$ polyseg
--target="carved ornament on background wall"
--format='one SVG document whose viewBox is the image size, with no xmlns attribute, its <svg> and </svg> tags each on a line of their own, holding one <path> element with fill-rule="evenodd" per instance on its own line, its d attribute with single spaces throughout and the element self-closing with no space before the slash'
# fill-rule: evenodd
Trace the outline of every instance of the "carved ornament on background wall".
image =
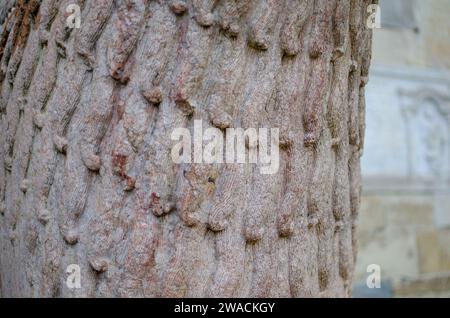
<svg viewBox="0 0 450 318">
<path fill-rule="evenodd" d="M 406 131 L 408 154 L 408 164 L 410 176 L 414 178 L 429 179 L 434 183 L 448 182 L 450 179 L 450 95 L 430 88 L 424 87 L 413 91 L 399 90 L 402 110 L 405 119 L 407 132 Z"/>
</svg>

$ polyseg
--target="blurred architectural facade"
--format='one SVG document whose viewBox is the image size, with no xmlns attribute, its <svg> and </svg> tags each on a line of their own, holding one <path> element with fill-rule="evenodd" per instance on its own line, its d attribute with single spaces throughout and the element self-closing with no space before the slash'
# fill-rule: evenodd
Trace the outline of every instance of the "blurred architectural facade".
<svg viewBox="0 0 450 318">
<path fill-rule="evenodd" d="M 402 0 L 380 0 L 381 18 L 381 28 L 374 31 L 374 49 L 371 74 L 366 93 L 367 121 L 365 148 L 362 164 L 364 185 L 359 227 L 359 249 L 356 270 L 354 296 L 407 297 L 450 297 L 450 18 L 450 0 L 430 0 L 426 1 Z M 369 274 L 366 270 L 369 264 L 378 264 L 381 269 L 381 288 L 369 290 L 365 282 Z"/>
</svg>

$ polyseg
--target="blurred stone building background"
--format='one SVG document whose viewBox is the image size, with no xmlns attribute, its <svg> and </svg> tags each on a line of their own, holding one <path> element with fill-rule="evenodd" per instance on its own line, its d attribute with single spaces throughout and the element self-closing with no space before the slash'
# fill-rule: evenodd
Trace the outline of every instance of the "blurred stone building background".
<svg viewBox="0 0 450 318">
<path fill-rule="evenodd" d="M 380 0 L 381 18 L 381 28 L 374 30 L 374 49 L 370 81 L 366 89 L 367 125 L 365 149 L 362 163 L 364 192 L 359 223 L 359 249 L 355 277 L 354 296 L 405 297 L 450 297 L 450 0 Z M 381 268 L 381 289 L 369 289 L 365 283 L 369 274 L 366 270 L 369 264 L 378 264 Z"/>
</svg>

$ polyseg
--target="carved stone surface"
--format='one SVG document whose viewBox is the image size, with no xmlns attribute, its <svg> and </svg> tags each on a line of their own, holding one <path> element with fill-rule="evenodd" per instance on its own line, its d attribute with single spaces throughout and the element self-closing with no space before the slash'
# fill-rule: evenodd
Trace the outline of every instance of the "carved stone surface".
<svg viewBox="0 0 450 318">
<path fill-rule="evenodd" d="M 435 226 L 439 228 L 450 226 L 450 209 L 447 201 L 450 196 L 450 74 L 438 71 L 407 69 L 386 68 L 378 66 L 373 68 L 371 80 L 367 86 L 367 125 L 364 155 L 362 159 L 362 169 L 365 193 L 380 194 L 415 193 L 429 196 L 433 206 L 433 210 Z"/>
<path fill-rule="evenodd" d="M 406 180 L 422 183 L 436 187 L 448 187 L 450 175 L 450 75 L 438 72 L 398 69 L 387 69 L 375 66 L 371 80 L 367 86 L 367 115 L 366 148 L 362 167 L 364 176 L 368 179 L 386 177 L 399 183 Z"/>
<path fill-rule="evenodd" d="M 350 295 L 356 249 L 356 222 L 359 210 L 361 186 L 360 161 L 364 132 L 365 92 L 371 57 L 372 29 L 366 27 L 368 13 L 364 8 L 378 0 L 313 0 L 221 1 L 197 0 L 183 1 L 111 0 L 23 0 L 18 3 L 0 43 L 0 208 L 0 275 L 0 297 L 296 297 L 341 297 Z M 281 144 L 279 174 L 265 175 L 258 173 L 263 162 L 252 165 L 179 164 L 170 158 L 174 144 L 170 133 L 179 128 L 189 131 L 200 118 L 206 127 L 279 128 Z M 67 28 L 67 5 L 76 3 L 81 9 L 80 29 Z M 79 289 L 66 284 L 67 267 L 78 264 L 82 282 Z"/>
<path fill-rule="evenodd" d="M 408 167 L 411 175 L 419 177 L 432 178 L 436 182 L 443 182 L 448 181 L 449 177 L 450 155 L 449 156 L 450 134 L 450 95 L 441 93 L 433 88 L 425 87 L 412 91 L 400 91 L 401 104 L 407 127 Z"/>
</svg>

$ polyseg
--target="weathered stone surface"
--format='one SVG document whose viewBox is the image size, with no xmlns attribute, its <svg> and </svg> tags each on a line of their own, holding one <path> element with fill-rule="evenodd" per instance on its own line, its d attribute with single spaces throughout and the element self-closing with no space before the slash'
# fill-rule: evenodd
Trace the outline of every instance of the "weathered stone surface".
<svg viewBox="0 0 450 318">
<path fill-rule="evenodd" d="M 448 90 L 450 83 L 450 72 L 424 70 L 400 67 L 394 68 L 374 66 L 371 79 L 367 86 L 367 121 L 366 142 L 367 148 L 362 159 L 363 174 L 366 179 L 378 177 L 383 177 L 382 182 L 386 183 L 390 180 L 406 179 L 405 189 L 413 189 L 414 184 L 427 182 L 436 187 L 443 187 L 442 181 L 448 186 L 450 178 L 449 134 L 450 128 L 450 94 Z M 383 187 L 380 183 L 378 189 L 382 191 Z M 436 178 L 442 183 L 435 183 Z"/>
<path fill-rule="evenodd" d="M 316 297 L 349 296 L 356 251 L 355 225 L 359 210 L 361 187 L 360 158 L 363 149 L 365 97 L 371 54 L 371 30 L 365 25 L 371 0 L 232 1 L 48 0 L 40 1 L 18 1 L 0 39 L 0 200 L 5 206 L 0 229 L 0 270 L 1 296 L 84 297 L 231 297 Z M 262 160 L 256 164 L 180 164 L 171 159 L 171 134 L 177 127 L 191 131 L 196 120 L 202 119 L 205 127 L 279 128 L 282 147 L 276 143 L 273 153 L 280 153 L 279 170 L 273 174 L 261 174 Z M 80 266 L 82 286 L 75 290 L 64 284 L 68 265 Z M 82 20 L 79 30 L 67 26 L 67 5 L 80 5 Z M 248 149 L 265 147 L 248 142 Z"/>
<path fill-rule="evenodd" d="M 446 230 L 420 231 L 417 235 L 417 242 L 419 257 L 420 270 L 422 273 L 445 272 L 450 272 L 450 230 Z"/>
<path fill-rule="evenodd" d="M 409 279 L 403 279 L 398 281 L 394 283 L 393 289 L 395 297 L 442 297 L 446 298 L 450 297 L 450 275 L 447 271 L 447 273 L 439 273 L 435 274 L 421 275 L 417 278 Z"/>
<path fill-rule="evenodd" d="M 401 195 L 397 196 L 382 197 L 387 217 L 387 223 L 391 226 L 408 227 L 410 226 L 418 228 L 428 228 L 434 226 L 434 221 L 433 214 L 434 208 L 433 203 L 433 199 L 426 195 Z"/>
<path fill-rule="evenodd" d="M 387 225 L 386 221 L 389 213 L 390 213 L 390 208 L 389 203 L 386 202 L 387 198 L 383 196 L 369 195 L 365 195 L 362 200 L 359 220 L 358 225 L 358 231 L 363 232 L 378 232 L 383 230 Z"/>
<path fill-rule="evenodd" d="M 360 236 L 361 243 L 359 247 L 358 261 L 356 267 L 356 278 L 359 280 L 366 278 L 366 268 L 371 264 L 378 264 L 381 268 L 382 279 L 394 277 L 414 277 L 419 274 L 418 253 L 415 238 L 412 231 L 393 226 L 380 232 L 371 235 L 366 233 Z"/>
<path fill-rule="evenodd" d="M 438 229 L 444 229 L 450 227 L 450 198 L 449 191 L 445 190 L 441 190 L 433 194 L 433 204 L 434 218 L 435 224 Z"/>
</svg>

